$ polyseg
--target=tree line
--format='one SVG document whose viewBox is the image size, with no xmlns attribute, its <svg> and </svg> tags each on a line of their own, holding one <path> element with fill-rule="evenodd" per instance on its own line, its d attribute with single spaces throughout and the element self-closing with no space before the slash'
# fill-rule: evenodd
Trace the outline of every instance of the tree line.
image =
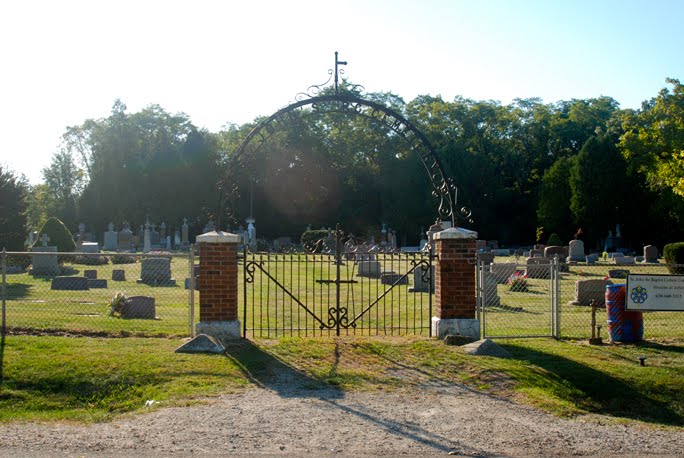
<svg viewBox="0 0 684 458">
<path fill-rule="evenodd" d="M 197 128 L 184 113 L 171 114 L 155 104 L 133 114 L 117 99 L 109 116 L 66 128 L 60 148 L 42 171 L 44 182 L 33 187 L 8 171 L 0 171 L 1 213 L 0 238 L 9 249 L 24 239 L 27 224 L 37 228 L 50 216 L 57 216 L 73 231 L 81 221 L 101 233 L 111 220 L 119 226 L 126 220 L 135 228 L 147 218 L 177 227 L 186 216 L 197 233 L 209 219 L 222 220 L 221 229 L 237 229 L 248 216 L 255 216 L 259 237 L 299 236 L 306 227 L 334 226 L 338 221 L 344 229 L 361 236 L 378 232 L 382 223 L 396 230 L 401 244 L 415 244 L 436 217 L 436 205 L 428 176 L 416 153 L 387 126 L 365 117 L 313 109 L 298 110 L 267 141 L 238 162 L 231 159 L 239 144 L 261 118 L 242 125 L 229 125 L 217 133 Z M 420 96 L 408 102 L 393 93 L 370 93 L 362 96 L 391 108 L 419 127 L 432 144 L 458 190 L 458 206 L 468 206 L 473 211 L 473 223 L 462 223 L 486 239 L 495 239 L 504 245 L 544 243 L 550 234 L 557 233 L 565 243 L 579 233 L 591 247 L 597 247 L 606 234 L 620 223 L 624 245 L 637 249 L 646 244 L 661 245 L 681 239 L 684 222 L 684 88 L 678 80 L 668 79 L 666 87 L 636 110 L 620 108 L 615 99 L 604 97 L 545 103 L 538 99 L 517 99 L 509 105 L 457 97 L 449 102 L 438 96 Z M 230 174 L 230 182 L 221 182 L 228 167 L 239 167 L 239 173 Z M 220 182 L 226 197 L 221 200 Z"/>
</svg>

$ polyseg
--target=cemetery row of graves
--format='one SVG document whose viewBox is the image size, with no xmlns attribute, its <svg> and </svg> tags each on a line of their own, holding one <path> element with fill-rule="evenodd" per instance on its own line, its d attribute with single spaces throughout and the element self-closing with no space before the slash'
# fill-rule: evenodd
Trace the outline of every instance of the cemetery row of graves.
<svg viewBox="0 0 684 458">
<path fill-rule="evenodd" d="M 110 335 L 188 336 L 199 317 L 198 267 L 200 259 L 191 246 L 187 251 L 152 251 L 144 252 L 116 251 L 61 253 L 39 248 L 33 252 L 3 254 L 3 323 L 10 332 L 59 332 Z M 320 327 L 336 297 L 334 278 L 340 278 L 339 301 L 355 324 L 342 331 L 346 334 L 377 335 L 430 334 L 434 290 L 425 262 L 436 262 L 422 252 L 403 252 L 390 246 L 383 248 L 365 244 L 347 249 L 351 250 L 337 266 L 329 252 L 307 253 L 302 248 L 280 253 L 240 251 L 238 275 L 239 317 L 247 337 L 266 337 L 331 335 L 333 331 Z M 607 284 L 624 282 L 626 275 L 641 273 L 669 275 L 668 267 L 652 247 L 647 247 L 642 257 L 626 257 L 617 252 L 600 255 L 580 255 L 577 240 L 566 247 L 535 246 L 521 252 L 481 247 L 478 298 L 480 317 L 485 335 L 506 337 L 525 336 L 553 336 L 584 339 L 591 335 L 591 300 L 601 303 Z M 644 312 L 644 337 L 655 339 L 684 337 L 684 312 Z M 551 277 L 554 264 L 559 272 L 557 287 Z M 597 324 L 605 323 L 605 311 L 597 315 Z M 80 250 L 93 250 L 82 242 Z M 558 320 L 559 332 L 555 334 L 553 327 Z M 128 307 L 121 307 L 124 296 Z"/>
</svg>

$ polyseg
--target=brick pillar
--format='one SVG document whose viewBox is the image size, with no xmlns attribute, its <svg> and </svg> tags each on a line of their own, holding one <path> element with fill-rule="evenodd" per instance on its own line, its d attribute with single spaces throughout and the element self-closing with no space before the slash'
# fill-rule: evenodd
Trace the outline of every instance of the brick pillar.
<svg viewBox="0 0 684 458">
<path fill-rule="evenodd" d="M 221 341 L 240 338 L 240 324 L 238 318 L 238 284 L 237 247 L 239 240 L 239 236 L 225 232 L 210 232 L 197 237 L 196 241 L 199 245 L 199 257 L 200 263 L 199 274 L 200 320 L 196 325 L 196 333 L 209 335 Z"/>
<path fill-rule="evenodd" d="M 435 315 L 432 319 L 432 335 L 440 339 L 449 334 L 457 334 L 480 339 L 480 324 L 476 317 L 476 300 L 475 289 L 476 267 L 476 245 L 477 233 L 463 228 L 452 228 L 436 233 L 433 237 L 437 258 L 435 276 Z"/>
</svg>

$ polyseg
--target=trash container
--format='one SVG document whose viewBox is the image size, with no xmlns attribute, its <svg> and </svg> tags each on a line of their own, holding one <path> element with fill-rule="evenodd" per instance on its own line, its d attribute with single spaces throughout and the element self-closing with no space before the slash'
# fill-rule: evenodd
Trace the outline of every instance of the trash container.
<svg viewBox="0 0 684 458">
<path fill-rule="evenodd" d="M 606 306 L 608 331 L 610 340 L 614 342 L 635 342 L 643 340 L 644 327 L 643 324 L 643 313 L 640 311 L 627 311 L 625 308 L 626 284 L 614 284 L 606 286 L 605 302 Z"/>
</svg>

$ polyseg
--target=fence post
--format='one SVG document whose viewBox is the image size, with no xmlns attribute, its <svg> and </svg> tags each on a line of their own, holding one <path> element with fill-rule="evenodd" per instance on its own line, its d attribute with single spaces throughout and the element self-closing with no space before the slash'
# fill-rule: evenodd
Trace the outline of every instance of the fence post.
<svg viewBox="0 0 684 458">
<path fill-rule="evenodd" d="M 438 261 L 436 266 L 435 285 L 435 315 L 432 319 L 432 335 L 438 338 L 442 338 L 449 334 L 457 334 L 480 339 L 480 323 L 476 316 L 476 245 L 477 233 L 463 228 L 451 228 L 437 233 L 433 237 Z"/>
<path fill-rule="evenodd" d="M 7 255 L 5 248 L 3 247 L 1 259 L 2 277 L 2 335 L 4 336 L 6 333 L 6 279 Z"/>
<path fill-rule="evenodd" d="M 228 232 L 214 231 L 197 236 L 196 241 L 199 245 L 200 259 L 199 287 L 200 297 L 200 320 L 196 325 L 196 333 L 209 335 L 220 341 L 240 339 L 240 324 L 238 318 L 238 301 L 237 248 L 239 241 L 239 236 Z"/>
<path fill-rule="evenodd" d="M 554 286 L 555 292 L 554 296 L 555 302 L 555 332 L 554 337 L 559 340 L 561 336 L 561 287 L 560 264 L 557 257 L 554 266 L 555 274 L 555 279 Z"/>
<path fill-rule="evenodd" d="M 188 262 L 189 260 L 189 276 L 190 282 L 188 290 L 189 290 L 189 321 L 190 333 L 191 337 L 195 337 L 194 320 L 194 295 L 196 284 L 195 286 L 194 263 L 194 252 L 195 246 L 190 244 Z"/>
</svg>

